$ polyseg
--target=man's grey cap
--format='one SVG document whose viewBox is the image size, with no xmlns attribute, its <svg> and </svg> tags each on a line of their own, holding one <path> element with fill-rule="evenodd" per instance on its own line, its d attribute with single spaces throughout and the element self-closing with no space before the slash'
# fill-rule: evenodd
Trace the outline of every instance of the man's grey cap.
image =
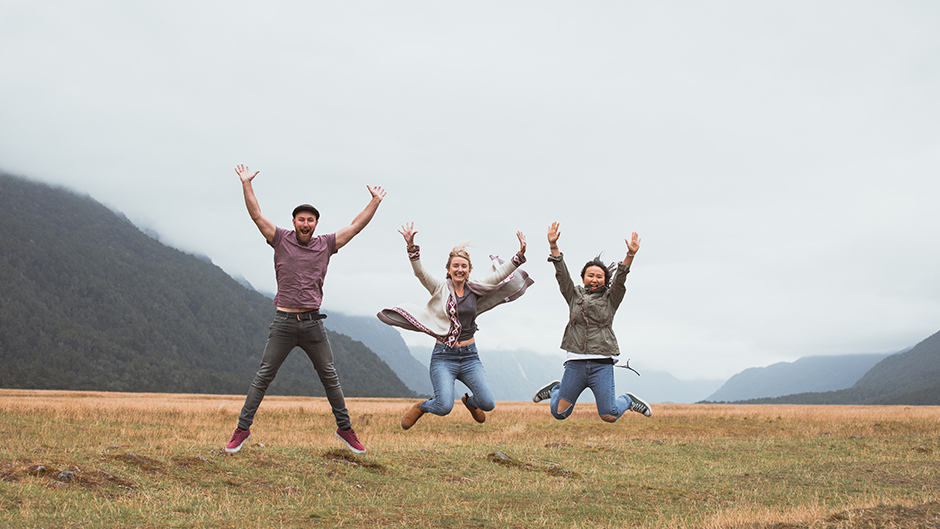
<svg viewBox="0 0 940 529">
<path fill-rule="evenodd" d="M 312 212 L 318 221 L 319 220 L 320 214 L 318 210 L 313 206 L 309 204 L 302 204 L 293 209 L 292 218 L 297 216 L 298 212 L 305 211 Z"/>
</svg>

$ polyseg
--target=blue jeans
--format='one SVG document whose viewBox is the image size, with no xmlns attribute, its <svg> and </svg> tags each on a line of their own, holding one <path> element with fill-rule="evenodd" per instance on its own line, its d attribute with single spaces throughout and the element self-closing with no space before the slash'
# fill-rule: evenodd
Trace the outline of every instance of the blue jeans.
<svg viewBox="0 0 940 529">
<path fill-rule="evenodd" d="M 238 428 L 247 430 L 253 422 L 253 418 L 268 388 L 288 354 L 296 347 L 300 347 L 310 358 L 324 388 L 338 427 L 345 430 L 352 426 L 345 404 L 344 395 L 336 372 L 333 365 L 333 356 L 322 320 L 298 320 L 296 316 L 278 312 L 269 328 L 269 333 L 261 364 L 247 394 L 246 400 L 239 417 Z"/>
<path fill-rule="evenodd" d="M 484 369 L 479 357 L 475 343 L 459 347 L 451 347 L 437 343 L 434 347 L 430 363 L 429 371 L 435 397 L 421 403 L 421 409 L 426 412 L 441 416 L 447 415 L 453 410 L 455 381 L 459 380 L 469 388 L 472 393 L 469 397 L 467 404 L 487 412 L 495 409 L 495 400 L 488 383 Z"/>
<path fill-rule="evenodd" d="M 557 419 L 562 420 L 567 418 L 572 412 L 579 396 L 587 387 L 594 393 L 598 413 L 601 418 L 608 422 L 613 422 L 620 418 L 629 408 L 632 401 L 627 395 L 616 396 L 614 383 L 613 364 L 609 362 L 590 360 L 570 360 L 565 363 L 565 370 L 560 384 L 551 389 L 551 413 Z M 569 407 L 562 411 L 558 411 L 560 399 L 570 403 Z"/>
</svg>

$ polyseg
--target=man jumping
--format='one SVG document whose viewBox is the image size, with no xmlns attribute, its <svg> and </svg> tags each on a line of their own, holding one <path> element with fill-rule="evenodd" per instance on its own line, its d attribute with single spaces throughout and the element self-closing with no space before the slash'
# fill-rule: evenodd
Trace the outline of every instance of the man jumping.
<svg viewBox="0 0 940 529">
<path fill-rule="evenodd" d="M 381 187 L 367 187 L 372 197 L 365 209 L 347 226 L 332 234 L 313 236 L 320 217 L 318 210 L 309 204 L 302 204 L 293 210 L 293 231 L 278 227 L 263 215 L 252 187 L 252 181 L 260 171 L 251 172 L 247 166 L 237 165 L 236 172 L 240 177 L 247 209 L 252 219 L 267 241 L 274 249 L 274 262 L 277 284 L 277 293 L 274 300 L 277 311 L 269 332 L 260 367 L 250 387 L 235 430 L 225 450 L 230 453 L 237 452 L 250 437 L 250 426 L 268 387 L 275 377 L 279 368 L 294 347 L 300 347 L 310 358 L 324 388 L 338 427 L 335 433 L 353 452 L 362 454 L 366 451 L 352 428 L 338 376 L 334 368 L 332 352 L 319 311 L 322 299 L 322 288 L 330 257 L 346 244 L 370 222 L 386 193 Z"/>
</svg>

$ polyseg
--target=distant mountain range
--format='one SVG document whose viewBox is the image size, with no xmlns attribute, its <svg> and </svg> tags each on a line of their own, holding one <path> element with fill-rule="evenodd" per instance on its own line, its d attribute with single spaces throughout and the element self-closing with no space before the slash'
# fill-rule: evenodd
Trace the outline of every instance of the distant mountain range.
<svg viewBox="0 0 940 529">
<path fill-rule="evenodd" d="M 752 399 L 738 402 L 753 404 L 848 404 L 871 405 L 940 405 L 940 332 L 937 332 L 916 345 L 908 351 L 888 356 L 876 364 L 855 383 L 851 387 L 834 391 L 801 393 L 770 398 Z"/>
<path fill-rule="evenodd" d="M 733 376 L 716 391 L 704 400 L 729 402 L 760 398 L 770 398 L 800 393 L 832 391 L 851 387 L 876 364 L 888 356 L 887 354 L 857 354 L 851 355 L 803 357 L 793 362 L 781 362 L 765 367 L 749 368 Z"/>
</svg>

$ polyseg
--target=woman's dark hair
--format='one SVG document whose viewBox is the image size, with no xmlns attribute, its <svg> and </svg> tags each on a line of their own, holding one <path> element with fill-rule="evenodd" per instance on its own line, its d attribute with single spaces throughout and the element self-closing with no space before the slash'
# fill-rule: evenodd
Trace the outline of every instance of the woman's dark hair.
<svg viewBox="0 0 940 529">
<path fill-rule="evenodd" d="M 589 267 L 596 266 L 602 269 L 604 273 L 605 279 L 605 285 L 609 285 L 610 275 L 610 271 L 605 263 L 601 260 L 599 255 L 592 260 L 585 264 L 581 271 L 580 276 L 583 281 L 586 271 Z"/>
</svg>

